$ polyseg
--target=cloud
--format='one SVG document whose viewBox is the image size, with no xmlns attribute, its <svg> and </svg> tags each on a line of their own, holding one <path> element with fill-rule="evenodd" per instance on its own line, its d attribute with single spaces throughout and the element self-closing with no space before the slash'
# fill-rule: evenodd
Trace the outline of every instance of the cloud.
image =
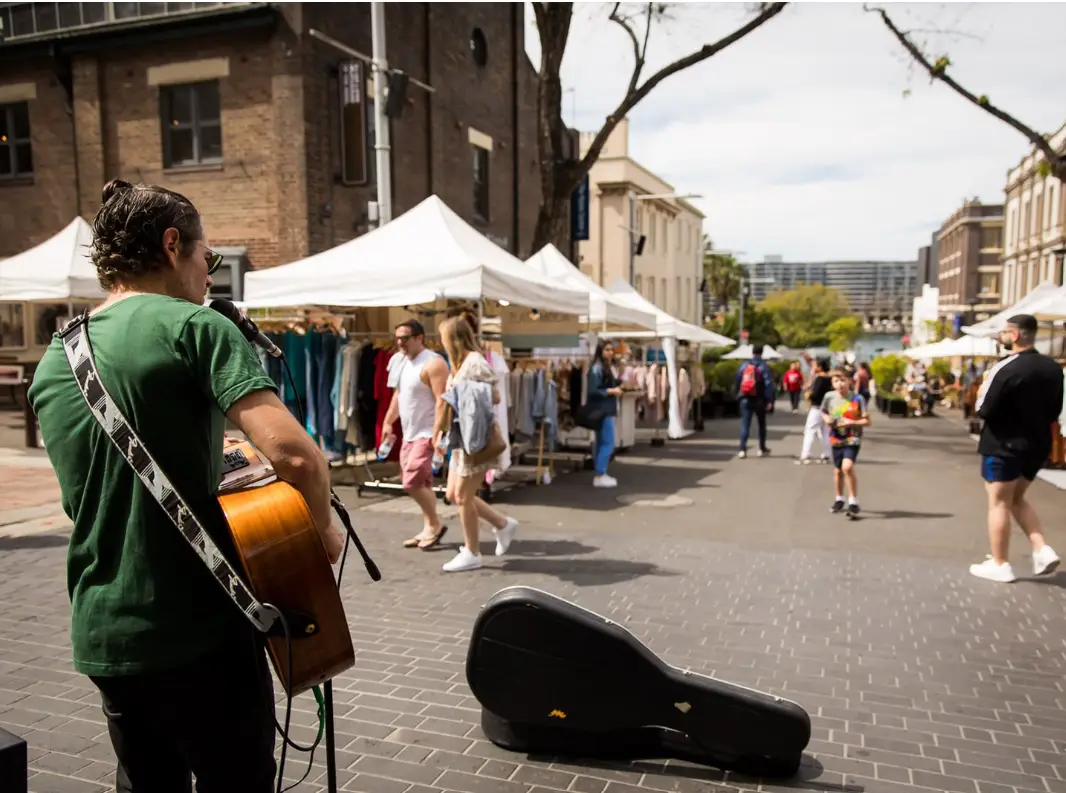
<svg viewBox="0 0 1066 793">
<path fill-rule="evenodd" d="M 630 155 L 680 190 L 705 195 L 694 202 L 708 215 L 704 229 L 720 248 L 745 251 L 750 260 L 777 253 L 793 260 L 858 259 L 910 259 L 963 200 L 976 196 L 989 203 L 1002 203 L 1006 172 L 1030 149 L 1022 135 L 911 68 L 905 55 L 879 19 L 856 4 L 796 3 L 754 33 L 707 61 L 664 81 L 630 115 Z M 1066 29 L 1066 4 L 997 4 L 891 5 L 890 10 L 899 25 L 918 30 L 933 52 L 950 54 L 954 77 L 1042 132 L 1054 132 L 1066 119 L 1061 87 L 1066 83 L 1066 61 L 1061 60 L 1061 31 Z M 625 92 L 632 64 L 631 45 L 622 30 L 606 21 L 608 4 L 577 4 L 563 71 L 564 86 L 575 90 L 563 100 L 567 122 L 584 130 L 597 130 Z M 746 4 L 692 4 L 675 7 L 673 19 L 652 30 L 648 73 L 735 28 L 746 12 Z M 540 61 L 532 15 L 526 39 L 534 64 Z"/>
</svg>

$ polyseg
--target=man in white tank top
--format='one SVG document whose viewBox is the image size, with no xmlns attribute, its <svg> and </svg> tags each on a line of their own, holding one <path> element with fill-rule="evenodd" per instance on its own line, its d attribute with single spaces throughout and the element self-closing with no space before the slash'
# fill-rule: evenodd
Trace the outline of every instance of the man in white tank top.
<svg viewBox="0 0 1066 793">
<path fill-rule="evenodd" d="M 432 468 L 434 427 L 438 401 L 445 388 L 448 372 L 447 365 L 443 357 L 425 348 L 425 331 L 420 322 L 411 318 L 395 328 L 395 341 L 404 358 L 390 367 L 389 386 L 395 390 L 383 424 L 382 445 L 388 440 L 395 441 L 391 429 L 399 416 L 403 440 L 399 457 L 403 487 L 421 507 L 425 521 L 422 533 L 405 541 L 404 547 L 430 548 L 438 544 L 448 527 L 441 525 L 436 506 L 436 497 L 432 490 L 433 474 Z"/>
</svg>

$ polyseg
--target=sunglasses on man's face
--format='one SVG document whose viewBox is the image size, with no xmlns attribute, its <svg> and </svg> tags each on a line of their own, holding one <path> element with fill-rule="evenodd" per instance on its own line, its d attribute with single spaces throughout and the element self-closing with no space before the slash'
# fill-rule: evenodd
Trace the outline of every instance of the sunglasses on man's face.
<svg viewBox="0 0 1066 793">
<path fill-rule="evenodd" d="M 213 275 L 219 268 L 223 262 L 223 255 L 215 252 L 205 246 L 205 259 L 208 265 L 208 275 Z"/>
</svg>

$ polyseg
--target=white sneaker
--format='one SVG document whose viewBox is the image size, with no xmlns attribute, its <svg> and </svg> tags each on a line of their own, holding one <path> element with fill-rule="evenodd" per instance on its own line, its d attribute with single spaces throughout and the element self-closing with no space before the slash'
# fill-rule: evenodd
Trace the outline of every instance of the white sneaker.
<svg viewBox="0 0 1066 793">
<path fill-rule="evenodd" d="M 519 524 L 514 518 L 508 518 L 505 528 L 493 531 L 496 537 L 496 543 L 495 556 L 502 556 L 506 553 L 513 539 Z"/>
<path fill-rule="evenodd" d="M 480 554 L 475 555 L 464 545 L 460 549 L 457 555 L 450 561 L 444 564 L 442 568 L 444 572 L 458 572 L 474 570 L 478 569 L 482 567 L 482 558 Z"/>
<path fill-rule="evenodd" d="M 1058 567 L 1060 563 L 1059 557 L 1050 546 L 1045 544 L 1040 550 L 1033 553 L 1033 563 L 1034 575 L 1043 575 L 1053 573 Z"/>
<path fill-rule="evenodd" d="M 1001 565 L 997 564 L 990 555 L 985 560 L 985 561 L 979 564 L 974 564 L 970 566 L 970 573 L 975 576 L 984 579 L 1001 583 L 1013 583 L 1016 579 L 1011 565 L 1008 561 Z"/>
<path fill-rule="evenodd" d="M 616 479 L 608 475 L 603 475 L 599 476 L 596 476 L 593 481 L 593 486 L 597 488 L 613 488 L 617 487 L 618 483 Z"/>
<path fill-rule="evenodd" d="M 746 451 L 740 451 L 737 456 L 740 459 L 744 459 L 748 456 L 747 455 Z"/>
</svg>

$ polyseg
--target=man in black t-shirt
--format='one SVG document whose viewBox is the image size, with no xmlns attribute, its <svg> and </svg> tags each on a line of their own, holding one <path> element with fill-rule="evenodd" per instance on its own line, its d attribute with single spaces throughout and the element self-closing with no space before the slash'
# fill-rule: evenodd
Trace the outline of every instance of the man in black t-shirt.
<svg viewBox="0 0 1066 793">
<path fill-rule="evenodd" d="M 809 408 L 804 430 L 803 446 L 796 464 L 809 464 L 811 452 L 816 438 L 820 440 L 821 446 L 820 463 L 827 464 L 830 459 L 830 447 L 827 426 L 822 418 L 821 406 L 827 393 L 833 390 L 832 381 L 828 374 L 829 368 L 828 361 L 820 360 L 815 363 L 813 375 L 807 389 Z"/>
</svg>

